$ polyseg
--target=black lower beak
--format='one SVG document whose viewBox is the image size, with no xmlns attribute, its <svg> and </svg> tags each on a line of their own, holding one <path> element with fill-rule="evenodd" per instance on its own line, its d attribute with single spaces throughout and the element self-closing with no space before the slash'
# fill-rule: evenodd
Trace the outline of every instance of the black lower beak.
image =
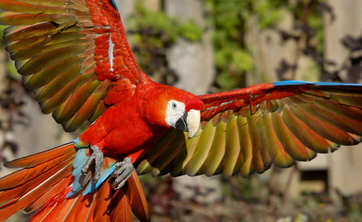
<svg viewBox="0 0 362 222">
<path fill-rule="evenodd" d="M 186 122 L 188 113 L 185 113 L 182 117 L 177 120 L 175 127 L 176 129 L 186 132 L 188 132 L 187 121 Z"/>
</svg>

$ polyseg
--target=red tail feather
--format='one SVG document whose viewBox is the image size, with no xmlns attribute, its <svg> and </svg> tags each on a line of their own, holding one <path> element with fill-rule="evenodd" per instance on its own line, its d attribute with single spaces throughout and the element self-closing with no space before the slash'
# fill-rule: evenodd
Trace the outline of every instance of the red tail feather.
<svg viewBox="0 0 362 222">
<path fill-rule="evenodd" d="M 17 211 L 23 209 L 24 213 L 29 213 L 39 210 L 30 221 L 131 221 L 132 211 L 140 221 L 149 221 L 149 213 L 147 203 L 135 170 L 127 183 L 121 190 L 114 191 L 109 178 L 94 192 L 84 196 L 80 193 L 70 198 L 66 198 L 67 193 L 72 189 L 73 176 L 72 173 L 73 168 L 72 166 L 77 150 L 73 143 L 71 142 L 43 152 L 32 155 L 6 163 L 5 165 L 9 167 L 22 167 L 23 169 L 17 171 L 0 179 L 0 221 L 5 220 Z"/>
<path fill-rule="evenodd" d="M 132 211 L 137 217 L 140 221 L 150 221 L 150 215 L 148 210 L 148 206 L 146 198 L 144 195 L 143 190 L 137 175 L 136 171 L 133 171 L 133 175 L 129 178 L 128 183 L 128 188 L 126 191 L 126 196 L 129 198 L 130 204 L 132 207 Z"/>
</svg>

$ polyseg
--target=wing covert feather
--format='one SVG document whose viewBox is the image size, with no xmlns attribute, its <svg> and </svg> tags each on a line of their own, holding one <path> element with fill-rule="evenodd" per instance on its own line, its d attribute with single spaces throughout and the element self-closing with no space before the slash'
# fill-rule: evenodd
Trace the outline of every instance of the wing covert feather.
<svg viewBox="0 0 362 222">
<path fill-rule="evenodd" d="M 156 175 L 171 173 L 172 176 L 205 174 L 209 176 L 217 174 L 221 174 L 226 178 L 239 173 L 245 178 L 254 172 L 261 173 L 270 168 L 273 164 L 278 167 L 289 167 L 297 161 L 306 161 L 314 159 L 316 154 L 332 152 L 338 149 L 340 145 L 353 145 L 361 142 L 362 132 L 362 85 L 356 84 L 328 83 L 314 83 L 295 81 L 286 81 L 267 84 L 261 84 L 243 89 L 222 93 L 198 96 L 205 103 L 201 113 L 201 127 L 195 137 L 189 140 L 186 133 L 178 134 L 176 130 L 170 130 L 168 134 L 173 133 L 172 137 L 168 136 L 164 137 L 151 149 L 150 154 L 146 153 L 137 161 L 139 173 L 158 172 Z M 157 158 L 162 152 L 159 147 L 166 151 L 176 141 L 180 149 L 177 155 L 168 155 L 167 163 L 160 163 L 164 158 Z"/>
</svg>

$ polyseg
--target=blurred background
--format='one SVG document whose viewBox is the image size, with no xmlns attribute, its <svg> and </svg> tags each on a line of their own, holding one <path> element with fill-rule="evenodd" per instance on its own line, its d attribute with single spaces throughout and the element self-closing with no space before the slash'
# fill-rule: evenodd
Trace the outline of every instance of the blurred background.
<svg viewBox="0 0 362 222">
<path fill-rule="evenodd" d="M 362 0 L 180 0 L 115 0 L 118 5 L 132 49 L 141 68 L 155 81 L 176 86 L 197 94 L 211 93 L 241 88 L 260 83 L 291 79 L 311 81 L 361 82 L 362 66 Z M 226 180 L 218 176 L 210 178 L 185 176 L 177 178 L 164 177 L 156 178 L 147 175 L 140 177 L 148 199 L 153 221 L 320 221 L 362 221 L 362 145 L 353 147 L 342 147 L 334 154 L 320 155 L 311 162 L 301 163 L 289 169 L 274 168 L 261 175 L 253 175 L 246 179 L 239 176 Z M 70 134 L 64 133 L 61 127 L 49 116 L 43 115 L 28 90 L 23 87 L 21 79 L 5 51 L 3 42 L 0 42 L 0 162 L 43 150 L 74 139 L 81 131 Z M 8 221 L 28 221 L 29 215 L 17 214 Z M 0 176 L 11 172 L 0 165 Z M 0 26 L 1 34 L 5 27 Z"/>
</svg>

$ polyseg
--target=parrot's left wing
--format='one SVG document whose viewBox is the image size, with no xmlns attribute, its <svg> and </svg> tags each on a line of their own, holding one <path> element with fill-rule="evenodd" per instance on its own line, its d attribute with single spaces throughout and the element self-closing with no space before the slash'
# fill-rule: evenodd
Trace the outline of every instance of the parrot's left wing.
<svg viewBox="0 0 362 222">
<path fill-rule="evenodd" d="M 14 60 L 18 71 L 23 76 L 24 84 L 34 92 L 35 98 L 40 104 L 43 113 L 52 113 L 55 120 L 63 126 L 66 131 L 73 131 L 88 120 L 92 122 L 99 117 L 107 107 L 128 96 L 146 78 L 139 68 L 129 47 L 119 13 L 113 0 L 0 0 L 0 24 L 9 25 L 5 30 L 4 37 L 10 57 Z"/>
<path fill-rule="evenodd" d="M 316 153 L 326 153 L 336 151 L 340 145 L 353 145 L 361 142 L 362 130 L 362 85 L 354 84 L 328 83 L 315 83 L 291 81 L 273 83 L 256 85 L 248 88 L 228 92 L 199 96 L 205 105 L 201 111 L 201 128 L 194 138 L 187 140 L 187 133 L 171 130 L 146 154 L 139 160 L 137 168 L 139 173 L 152 172 L 153 175 L 161 175 L 169 173 L 173 176 L 185 174 L 192 175 L 204 174 L 209 175 L 222 174 L 225 178 L 240 173 L 244 178 L 255 172 L 261 173 L 270 168 L 272 164 L 279 167 L 289 167 L 297 161 L 306 161 L 315 158 Z"/>
</svg>

